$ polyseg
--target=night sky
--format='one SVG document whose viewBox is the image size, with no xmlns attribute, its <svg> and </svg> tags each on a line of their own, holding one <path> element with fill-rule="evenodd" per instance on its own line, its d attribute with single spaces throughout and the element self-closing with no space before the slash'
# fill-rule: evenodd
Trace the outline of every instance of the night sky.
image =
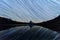
<svg viewBox="0 0 60 40">
<path fill-rule="evenodd" d="M 40 22 L 50 20 L 58 16 L 59 14 L 60 16 L 60 1 L 58 0 L 0 0 L 0 15 L 1 17 L 5 17 L 16 21 L 18 21 L 22 22 L 20 21 L 25 22 L 29 22 L 30 20 L 34 22 Z"/>
</svg>

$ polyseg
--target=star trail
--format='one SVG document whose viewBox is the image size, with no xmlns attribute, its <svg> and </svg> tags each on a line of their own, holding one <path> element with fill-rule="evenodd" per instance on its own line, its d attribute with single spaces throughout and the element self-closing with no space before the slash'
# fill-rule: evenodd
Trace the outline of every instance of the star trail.
<svg viewBox="0 0 60 40">
<path fill-rule="evenodd" d="M 9 18 L 16 21 L 29 22 L 30 20 L 34 22 L 40 22 L 50 20 L 58 16 L 59 14 L 60 16 L 60 1 L 58 0 L 0 0 L 0 16 L 3 17 Z"/>
</svg>

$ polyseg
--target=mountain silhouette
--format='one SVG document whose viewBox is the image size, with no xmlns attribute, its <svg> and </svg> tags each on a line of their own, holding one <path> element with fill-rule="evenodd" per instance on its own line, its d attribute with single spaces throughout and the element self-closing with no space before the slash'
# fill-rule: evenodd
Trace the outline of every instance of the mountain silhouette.
<svg viewBox="0 0 60 40">
<path fill-rule="evenodd" d="M 24 22 L 20 22 L 14 21 L 10 19 L 2 17 L 0 17 L 0 30 L 4 30 L 7 29 L 18 26 L 27 26 L 28 23 Z"/>
<path fill-rule="evenodd" d="M 12 28 L 17 26 L 21 27 L 19 26 L 30 26 L 31 27 L 35 25 L 36 24 L 31 21 L 29 22 L 20 22 L 14 21 L 10 19 L 2 17 L 0 17 L 0 31 L 3 30 Z"/>
<path fill-rule="evenodd" d="M 42 26 L 46 28 L 48 28 L 52 30 L 60 32 L 60 14 L 59 16 L 51 20 L 44 22 L 35 24 L 41 26 Z"/>
<path fill-rule="evenodd" d="M 60 29 L 60 14 L 59 16 L 51 20 L 45 22 L 37 23 L 33 23 L 32 21 L 28 22 L 20 22 L 14 21 L 10 19 L 2 17 L 0 17 L 0 30 L 4 30 L 7 29 L 18 26 L 30 26 L 31 27 L 35 25 L 38 26 L 42 26 L 49 29 L 56 31 L 58 31 L 59 33 Z"/>
</svg>

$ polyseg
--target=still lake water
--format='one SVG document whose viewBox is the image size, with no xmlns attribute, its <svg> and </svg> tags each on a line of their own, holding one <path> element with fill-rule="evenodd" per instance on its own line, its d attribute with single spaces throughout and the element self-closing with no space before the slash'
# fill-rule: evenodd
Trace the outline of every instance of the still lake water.
<svg viewBox="0 0 60 40">
<path fill-rule="evenodd" d="M 42 26 L 34 26 L 31 28 L 28 26 L 20 26 L 18 27 L 12 28 L 8 30 L 0 31 L 0 40 L 57 40 L 57 39 L 59 35 L 58 33 L 49 29 L 41 27 Z"/>
</svg>

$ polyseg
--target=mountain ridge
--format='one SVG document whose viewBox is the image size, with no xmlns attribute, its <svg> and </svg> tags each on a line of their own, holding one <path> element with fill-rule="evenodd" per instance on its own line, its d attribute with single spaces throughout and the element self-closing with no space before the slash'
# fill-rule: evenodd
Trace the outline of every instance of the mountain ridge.
<svg viewBox="0 0 60 40">
<path fill-rule="evenodd" d="M 24 22 L 19 22 L 11 20 L 11 19 L 0 17 L 0 30 L 4 30 L 7 29 L 18 26 L 30 26 L 31 27 L 35 25 L 38 26 L 42 26 L 49 29 L 56 31 L 60 31 L 60 14 L 59 16 L 51 20 L 44 22 L 38 23 L 28 22 L 30 23 Z"/>
<path fill-rule="evenodd" d="M 60 31 L 60 14 L 59 16 L 51 20 L 44 22 L 38 23 L 37 25 L 45 27 L 55 31 Z"/>
</svg>

